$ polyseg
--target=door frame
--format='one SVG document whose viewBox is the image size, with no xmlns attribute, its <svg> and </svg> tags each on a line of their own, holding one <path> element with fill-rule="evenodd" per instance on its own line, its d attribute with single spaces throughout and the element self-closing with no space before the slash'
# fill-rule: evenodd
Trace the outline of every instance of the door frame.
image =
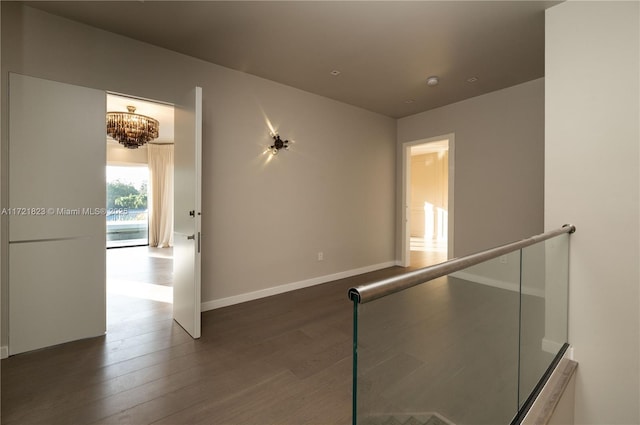
<svg viewBox="0 0 640 425">
<path fill-rule="evenodd" d="M 401 248 L 399 265 L 403 267 L 410 267 L 410 217 L 411 183 L 411 147 L 443 140 L 448 140 L 448 210 L 447 253 L 447 259 L 453 258 L 454 214 L 454 188 L 455 184 L 454 180 L 455 172 L 455 136 L 453 132 L 448 134 L 401 143 L 402 155 L 401 174 L 402 180 L 402 185 L 400 201 L 400 210 Z"/>
<path fill-rule="evenodd" d="M 3 216 L 1 222 L 2 232 L 2 239 L 0 242 L 0 274 L 2 275 L 3 295 L 8 289 L 9 282 L 8 269 L 8 257 L 9 245 L 8 230 L 8 221 L 6 216 Z M 124 93 L 119 91 L 107 89 L 103 87 L 95 87 L 92 85 L 87 85 L 79 84 L 75 81 L 71 81 L 64 84 L 88 88 L 102 91 L 106 95 L 113 95 L 151 102 L 159 104 L 169 105 L 175 108 L 176 104 L 171 101 L 166 101 L 130 93 Z M 0 358 L 7 358 L 9 354 L 8 335 L 9 328 L 8 323 L 8 308 L 4 309 L 0 307 L 0 335 L 2 335 L 2 341 L 0 341 Z M 4 206 L 7 195 L 6 186 L 0 187 L 0 195 L 2 195 Z M 3 135 L 2 140 L 3 145 L 8 142 L 8 130 L 2 128 Z M 7 306 L 9 306 L 5 296 L 0 299 Z M 4 157 L 1 165 L 0 163 L 0 170 L 6 164 Z M 106 269 L 105 274 L 104 290 L 106 291 Z M 37 78 L 49 79 L 41 76 L 34 76 Z M 201 311 L 201 304 L 196 307 Z M 50 80 L 56 82 L 61 82 L 57 80 Z M 106 243 L 104 249 L 106 250 Z"/>
<path fill-rule="evenodd" d="M 194 147 L 197 153 L 194 172 L 196 176 L 201 176 L 196 178 L 196 187 L 195 224 L 195 228 L 197 252 L 195 252 L 194 272 L 195 288 L 194 286 L 195 298 L 195 316 L 194 320 L 195 324 L 192 330 L 189 326 L 185 327 L 176 317 L 175 288 L 175 277 L 176 233 L 175 228 L 176 212 L 174 209 L 174 227 L 173 231 L 174 237 L 173 253 L 174 275 L 173 287 L 174 293 L 174 298 L 172 306 L 172 316 L 174 321 L 182 326 L 185 331 L 195 339 L 199 338 L 201 333 L 201 315 L 202 311 L 201 294 L 202 285 L 201 280 L 201 216 L 202 204 L 201 200 L 202 192 L 201 182 L 202 170 L 202 113 L 203 91 L 201 87 L 196 86 L 188 92 L 190 97 L 193 93 L 197 106 L 195 111 L 196 117 L 195 123 L 200 123 L 194 130 L 195 143 Z M 176 112 L 179 108 L 193 105 L 182 105 L 179 100 L 171 102 L 139 96 L 132 94 L 106 90 L 106 94 L 126 98 L 169 106 L 173 108 L 174 116 L 173 120 L 174 130 L 174 145 L 175 147 L 176 129 Z M 175 189 L 175 179 L 176 173 L 174 167 L 174 198 L 172 202 L 175 203 L 176 196 Z"/>
</svg>

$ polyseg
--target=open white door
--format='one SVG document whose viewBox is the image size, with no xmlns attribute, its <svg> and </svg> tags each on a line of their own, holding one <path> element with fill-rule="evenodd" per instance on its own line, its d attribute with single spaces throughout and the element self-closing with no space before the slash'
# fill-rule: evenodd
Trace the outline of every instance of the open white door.
<svg viewBox="0 0 640 425">
<path fill-rule="evenodd" d="M 174 122 L 175 143 L 174 148 L 174 298 L 173 312 L 175 321 L 179 324 L 194 338 L 199 338 L 201 331 L 201 212 L 201 159 L 202 137 L 202 89 L 196 86 L 175 109 Z"/>
<path fill-rule="evenodd" d="M 9 107 L 9 207 L 7 211 L 9 224 L 9 355 L 85 338 L 106 333 L 105 199 L 106 131 L 105 126 L 106 92 L 10 73 Z"/>
</svg>

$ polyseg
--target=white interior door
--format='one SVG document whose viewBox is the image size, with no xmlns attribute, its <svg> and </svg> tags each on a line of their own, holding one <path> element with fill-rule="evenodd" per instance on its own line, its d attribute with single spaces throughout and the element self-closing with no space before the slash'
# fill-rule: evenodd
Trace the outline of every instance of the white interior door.
<svg viewBox="0 0 640 425">
<path fill-rule="evenodd" d="M 201 159 L 202 137 L 202 89 L 196 86 L 175 109 L 174 124 L 175 139 L 174 150 L 174 302 L 173 310 L 174 318 L 193 338 L 199 338 L 201 331 L 201 252 Z"/>
<path fill-rule="evenodd" d="M 106 92 L 11 73 L 9 93 L 9 276 L 9 354 L 15 354 L 79 339 L 101 335 L 106 332 L 105 199 L 106 132 L 105 127 Z"/>
</svg>

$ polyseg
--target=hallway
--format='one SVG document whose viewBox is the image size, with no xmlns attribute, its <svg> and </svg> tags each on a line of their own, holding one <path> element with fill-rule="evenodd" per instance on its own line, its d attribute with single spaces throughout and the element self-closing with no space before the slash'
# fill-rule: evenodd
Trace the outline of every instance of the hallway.
<svg viewBox="0 0 640 425">
<path fill-rule="evenodd" d="M 349 424 L 351 416 L 352 349 L 352 305 L 347 298 L 347 288 L 401 273 L 407 269 L 394 267 L 283 294 L 202 313 L 202 338 L 194 341 L 171 318 L 171 304 L 162 301 L 133 299 L 110 291 L 108 299 L 111 304 L 108 335 L 18 355 L 2 361 L 2 420 L 3 424 L 176 424 L 254 424 L 273 423 L 297 425 L 302 424 Z M 110 249 L 110 280 L 122 282 L 166 285 L 170 270 L 166 258 L 142 255 L 147 248 L 137 248 L 137 254 Z M 135 311 L 124 309 L 135 304 Z"/>
</svg>

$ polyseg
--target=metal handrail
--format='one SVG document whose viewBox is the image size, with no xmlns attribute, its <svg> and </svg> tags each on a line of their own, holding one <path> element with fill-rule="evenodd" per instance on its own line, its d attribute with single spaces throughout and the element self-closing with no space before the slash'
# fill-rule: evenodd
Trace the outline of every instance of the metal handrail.
<svg viewBox="0 0 640 425">
<path fill-rule="evenodd" d="M 455 272 L 488 260 L 493 259 L 565 233 L 572 234 L 576 231 L 575 225 L 567 224 L 558 229 L 553 230 L 518 241 L 459 258 L 454 259 L 435 265 L 371 283 L 350 288 L 347 296 L 353 301 L 363 304 L 389 295 Z"/>
</svg>

